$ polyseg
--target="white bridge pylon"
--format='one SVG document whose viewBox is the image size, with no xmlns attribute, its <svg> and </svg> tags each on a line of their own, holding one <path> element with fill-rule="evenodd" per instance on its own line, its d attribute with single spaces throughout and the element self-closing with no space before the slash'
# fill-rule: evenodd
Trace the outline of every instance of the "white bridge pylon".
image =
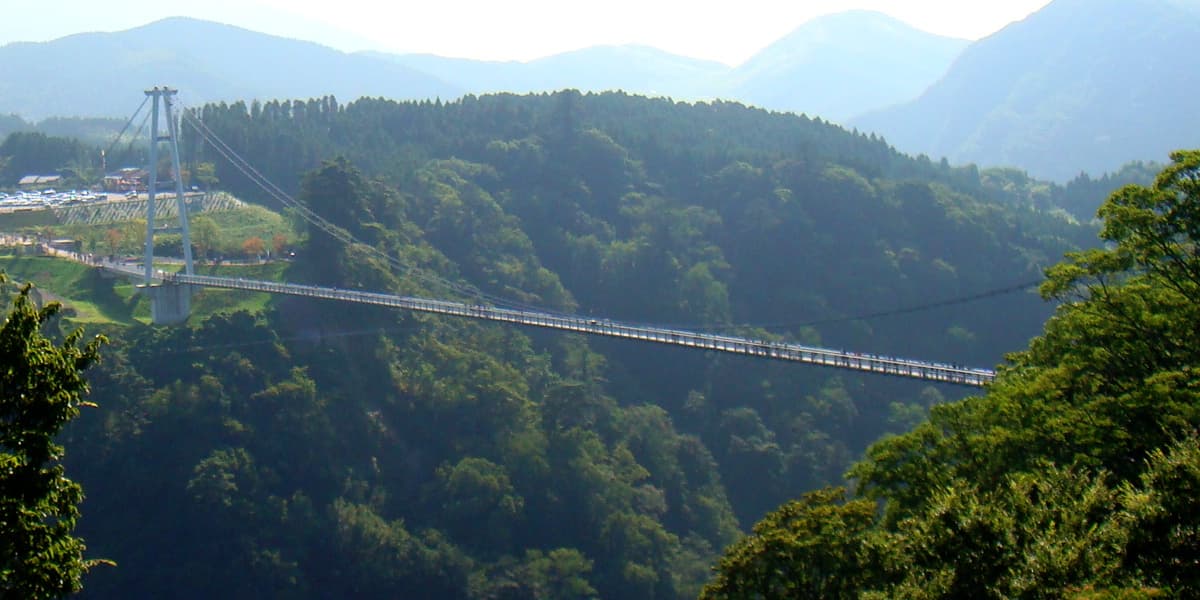
<svg viewBox="0 0 1200 600">
<path fill-rule="evenodd" d="M 158 189 L 158 159 L 160 142 L 166 142 L 171 159 L 171 177 L 173 181 L 180 229 L 185 273 L 194 274 L 188 219 L 187 203 L 184 193 L 178 146 L 179 123 L 173 109 L 173 99 L 178 90 L 163 86 L 146 90 L 145 94 L 152 100 L 147 191 L 147 227 L 144 248 L 144 264 L 143 283 L 139 287 L 139 291 L 150 298 L 152 316 L 155 323 L 177 323 L 185 321 L 190 312 L 191 289 L 187 286 L 156 283 L 153 260 L 156 201 Z M 159 135 L 160 113 L 160 103 L 164 111 L 168 135 Z"/>
<path fill-rule="evenodd" d="M 145 244 L 144 273 L 144 284 L 151 285 L 153 278 L 153 250 L 154 244 L 156 199 L 158 184 L 158 152 L 159 142 L 165 141 L 171 158 L 171 176 L 173 181 L 184 257 L 185 274 L 194 274 L 186 199 L 184 193 L 178 145 L 179 124 L 173 111 L 173 98 L 178 91 L 164 86 L 146 90 L 145 94 L 152 99 L 148 174 L 147 195 L 147 228 Z M 160 136 L 159 131 L 160 114 L 159 110 L 161 102 L 168 130 L 167 136 Z"/>
</svg>

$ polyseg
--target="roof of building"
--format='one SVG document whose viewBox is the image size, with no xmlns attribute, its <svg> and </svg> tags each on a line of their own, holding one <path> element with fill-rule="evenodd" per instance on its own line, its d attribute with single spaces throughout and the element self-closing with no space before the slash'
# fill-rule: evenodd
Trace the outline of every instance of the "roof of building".
<svg viewBox="0 0 1200 600">
<path fill-rule="evenodd" d="M 27 175 L 18 180 L 18 185 L 36 185 L 52 183 L 59 181 L 62 177 L 59 175 Z"/>
</svg>

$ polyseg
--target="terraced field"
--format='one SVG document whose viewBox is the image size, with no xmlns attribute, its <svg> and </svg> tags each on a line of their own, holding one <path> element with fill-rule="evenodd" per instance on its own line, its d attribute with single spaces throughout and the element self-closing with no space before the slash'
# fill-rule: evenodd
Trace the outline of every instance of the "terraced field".
<svg viewBox="0 0 1200 600">
<path fill-rule="evenodd" d="M 86 205 L 82 205 L 59 208 L 53 210 L 58 225 L 96 224 L 129 221 L 135 219 L 145 219 L 148 200 L 134 200 L 112 201 Z M 242 202 L 225 192 L 217 192 L 200 196 L 188 197 L 190 203 L 199 203 L 199 207 L 188 212 L 195 213 L 235 210 L 244 206 Z M 174 197 L 156 199 L 155 205 L 156 219 L 177 219 L 177 204 Z"/>
</svg>

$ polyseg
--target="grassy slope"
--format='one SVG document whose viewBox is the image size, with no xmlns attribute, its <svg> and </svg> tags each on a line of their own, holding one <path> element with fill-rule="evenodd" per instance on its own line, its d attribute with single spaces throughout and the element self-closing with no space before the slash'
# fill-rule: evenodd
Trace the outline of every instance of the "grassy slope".
<svg viewBox="0 0 1200 600">
<path fill-rule="evenodd" d="M 244 310 L 252 313 L 265 311 L 273 301 L 270 294 L 218 289 L 202 289 L 193 296 L 192 309 L 192 321 L 197 320 L 211 314 Z M 202 265 L 196 268 L 197 274 L 245 278 L 272 281 L 284 281 L 288 263 L 278 262 L 258 265 L 224 265 L 220 266 Z"/>
<path fill-rule="evenodd" d="M 235 254 L 245 240 L 252 237 L 258 237 L 263 240 L 269 248 L 273 237 L 277 234 L 282 234 L 291 243 L 295 243 L 296 237 L 292 230 L 291 226 L 283 216 L 260 206 L 247 205 L 240 209 L 236 210 L 205 213 L 205 217 L 211 219 L 217 226 L 220 236 L 217 244 L 218 248 L 224 248 L 227 254 Z"/>
<path fill-rule="evenodd" d="M 48 299 L 61 301 L 68 310 L 64 316 L 81 323 L 109 323 L 128 324 L 132 322 L 138 301 L 133 295 L 134 289 L 132 285 L 121 280 L 105 278 L 99 271 L 70 261 L 45 257 L 27 257 L 0 254 L 0 266 L 14 283 L 32 282 L 39 291 L 48 292 Z"/>
<path fill-rule="evenodd" d="M 66 260 L 44 257 L 21 257 L 10 254 L 0 254 L 0 266 L 15 283 L 33 282 L 37 289 L 47 293 L 47 299 L 61 301 L 68 310 L 64 316 L 70 320 L 82 324 L 101 324 L 130 325 L 137 321 L 148 323 L 150 319 L 149 305 L 136 291 L 134 281 L 122 278 L 108 278 L 98 270 Z M 193 298 L 192 320 L 198 320 L 215 313 L 243 310 L 259 312 L 268 308 L 272 300 L 270 295 L 229 290 L 206 289 L 198 291 Z M 267 263 L 262 265 L 232 266 L 199 266 L 196 271 L 201 274 L 283 281 L 288 263 Z M 163 268 L 178 268 L 178 265 L 162 265 Z"/>
</svg>

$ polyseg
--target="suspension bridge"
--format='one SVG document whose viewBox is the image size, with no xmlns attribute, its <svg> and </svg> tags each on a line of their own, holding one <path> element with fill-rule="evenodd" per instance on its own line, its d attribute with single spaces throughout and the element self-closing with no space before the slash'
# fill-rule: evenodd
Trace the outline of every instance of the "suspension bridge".
<svg viewBox="0 0 1200 600">
<path fill-rule="evenodd" d="M 139 290 L 150 298 L 152 318 L 156 324 L 173 324 L 185 321 L 189 315 L 192 288 L 215 288 L 297 296 L 396 308 L 411 311 L 505 323 L 720 352 L 961 385 L 982 387 L 996 379 L 994 370 L 946 363 L 886 356 L 640 324 L 555 312 L 515 303 L 483 294 L 479 290 L 416 271 L 393 257 L 367 247 L 389 263 L 414 275 L 432 280 L 482 301 L 477 303 L 396 295 L 387 293 L 194 274 L 186 209 L 181 179 L 177 144 L 180 120 L 188 124 L 221 155 L 275 199 L 292 208 L 311 225 L 347 243 L 362 243 L 321 217 L 271 183 L 189 111 L 182 111 L 177 122 L 173 108 L 175 89 L 157 87 L 146 91 L 147 101 L 152 100 L 150 165 L 157 165 L 157 143 L 165 141 L 172 158 L 173 176 L 185 256 L 182 272 L 172 273 L 154 269 L 153 247 L 156 168 L 149 168 L 147 230 L 144 261 L 140 267 L 103 262 L 99 267 L 142 279 Z M 165 111 L 168 134 L 160 137 L 158 133 L 160 103 Z M 482 304 L 486 297 L 492 304 Z"/>
</svg>

